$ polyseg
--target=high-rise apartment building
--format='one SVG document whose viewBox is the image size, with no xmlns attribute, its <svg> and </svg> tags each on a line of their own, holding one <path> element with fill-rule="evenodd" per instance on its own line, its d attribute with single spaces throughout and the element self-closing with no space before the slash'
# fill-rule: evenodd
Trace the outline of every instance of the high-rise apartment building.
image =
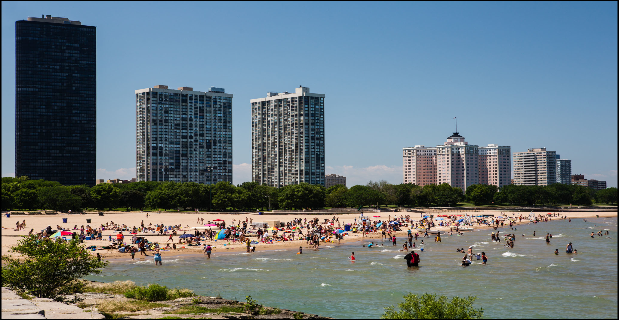
<svg viewBox="0 0 619 320">
<path fill-rule="evenodd" d="M 556 181 L 557 183 L 566 184 L 571 184 L 571 160 L 565 159 L 560 159 L 560 155 L 558 153 L 556 156 Z"/>
<path fill-rule="evenodd" d="M 212 87 L 208 92 L 195 91 L 190 87 L 181 87 L 176 90 L 170 89 L 164 85 L 158 85 L 153 88 L 136 90 L 136 173 L 138 181 L 160 181 L 193 182 L 208 184 L 224 181 L 232 182 L 232 94 L 225 93 L 225 89 Z"/>
<path fill-rule="evenodd" d="M 329 174 L 325 176 L 325 188 L 330 188 L 331 186 L 340 185 L 346 186 L 346 177 L 334 174 Z"/>
<path fill-rule="evenodd" d="M 251 99 L 252 115 L 252 176 L 254 182 L 271 186 L 278 187 L 305 182 L 312 184 L 325 185 L 325 141 L 324 118 L 324 94 L 310 93 L 310 88 L 299 86 L 294 93 L 285 92 L 281 93 L 268 92 L 266 98 Z"/>
<path fill-rule="evenodd" d="M 413 148 L 403 148 L 403 167 L 404 183 L 410 183 L 422 186 L 426 185 L 447 183 L 453 187 L 459 187 L 465 191 L 468 186 L 475 184 L 488 184 L 500 187 L 510 184 L 511 174 L 511 154 L 509 146 L 501 146 L 490 144 L 486 147 L 479 147 L 475 145 L 469 145 L 459 133 L 455 132 L 444 144 L 433 147 L 426 147 L 418 144 Z"/>
<path fill-rule="evenodd" d="M 475 184 L 479 184 L 479 170 L 478 166 L 479 156 L 478 145 L 470 145 L 466 142 L 464 137 L 455 132 L 452 136 L 448 137 L 445 143 L 436 147 L 437 151 L 437 184 L 447 183 L 451 186 L 461 188 L 464 192 L 468 186 Z"/>
<path fill-rule="evenodd" d="M 488 147 L 478 147 L 479 155 L 479 161 L 478 165 L 479 175 L 479 183 L 481 184 L 494 185 L 500 188 L 511 183 L 511 146 L 499 146 L 495 144 L 488 144 Z"/>
<path fill-rule="evenodd" d="M 96 27 L 83 25 L 80 22 L 48 15 L 41 18 L 30 17 L 26 20 L 16 21 L 16 52 L 15 147 L 15 175 L 60 182 L 64 185 L 95 185 L 96 173 Z"/>
<path fill-rule="evenodd" d="M 525 152 L 517 152 L 513 154 L 514 172 L 514 184 L 519 185 L 534 185 L 545 186 L 556 183 L 556 151 L 547 151 L 546 148 L 532 148 Z"/>
<path fill-rule="evenodd" d="M 437 183 L 437 159 L 436 154 L 437 148 L 431 147 L 426 147 L 422 145 L 415 145 L 415 148 L 403 148 L 404 183 L 410 183 L 422 186 Z"/>
</svg>

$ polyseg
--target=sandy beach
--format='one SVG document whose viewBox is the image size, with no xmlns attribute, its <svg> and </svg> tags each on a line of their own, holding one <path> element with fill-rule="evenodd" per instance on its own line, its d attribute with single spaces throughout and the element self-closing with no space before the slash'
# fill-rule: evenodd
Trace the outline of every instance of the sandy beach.
<svg viewBox="0 0 619 320">
<path fill-rule="evenodd" d="M 146 226 L 150 224 L 179 225 L 183 226 L 178 234 L 172 238 L 177 245 L 177 250 L 162 251 L 163 258 L 177 256 L 203 254 L 201 246 L 187 246 L 179 243 L 179 236 L 185 231 L 192 235 L 194 231 L 193 227 L 202 227 L 209 221 L 220 219 L 224 220 L 227 226 L 249 219 L 254 222 L 276 221 L 289 222 L 296 218 L 309 219 L 318 218 L 321 223 L 326 219 L 337 218 L 342 226 L 360 219 L 360 213 L 335 214 L 331 215 L 302 213 L 288 214 L 228 213 L 185 213 L 165 212 L 149 214 L 138 212 L 106 213 L 102 216 L 95 214 L 18 215 L 2 216 L 2 255 L 8 255 L 11 247 L 16 245 L 22 235 L 27 235 L 32 228 L 36 234 L 49 225 L 55 230 L 58 225 L 71 231 L 76 224 L 78 228 L 89 225 L 95 229 L 107 223 L 125 224 L 129 227 L 139 227 L 143 221 Z M 464 214 L 456 211 L 438 212 L 430 210 L 424 213 L 414 212 L 394 212 L 364 213 L 365 217 L 374 221 L 409 215 L 415 221 L 419 221 L 424 214 Z M 256 243 L 256 252 L 267 250 L 284 249 L 309 248 L 305 240 L 276 242 L 270 244 Z M 557 213 L 568 218 L 617 217 L 617 211 L 586 211 L 552 212 L 547 213 Z M 235 243 L 223 240 L 209 242 L 215 255 L 219 253 L 245 251 L 245 244 Z M 107 249 L 95 251 L 101 254 L 104 259 L 114 261 L 131 260 L 130 254 Z M 103 240 L 84 240 L 84 246 L 95 246 L 99 248 L 110 245 L 109 235 L 115 236 L 117 232 L 113 230 L 104 230 L 103 235 Z M 528 212 L 507 212 L 503 213 L 499 210 L 475 211 L 474 215 L 492 214 L 499 216 L 516 217 L 522 213 L 523 220 L 517 224 L 530 223 L 523 218 L 528 217 Z M 343 241 L 355 241 L 367 239 L 381 238 L 381 232 L 367 234 L 364 238 L 361 233 L 348 232 Z M 163 247 L 169 239 L 169 235 L 156 235 L 152 233 L 141 233 L 137 236 L 145 236 L 150 242 L 157 242 Z M 16 232 L 15 227 L 16 222 L 26 220 L 26 228 Z M 148 251 L 148 257 L 141 256 L 137 252 L 135 259 L 152 259 L 152 253 Z M 408 228 L 404 227 L 396 236 L 406 236 Z M 129 232 L 125 230 L 125 242 L 130 243 L 131 239 Z M 449 227 L 437 227 L 432 230 L 444 230 L 449 231 Z M 474 229 L 489 228 L 483 225 L 474 225 Z M 204 224 L 197 222 L 198 218 L 204 218 Z M 67 223 L 63 223 L 63 218 L 67 218 Z M 87 223 L 87 219 L 91 219 L 91 223 Z M 560 218 L 554 216 L 553 220 Z"/>
</svg>

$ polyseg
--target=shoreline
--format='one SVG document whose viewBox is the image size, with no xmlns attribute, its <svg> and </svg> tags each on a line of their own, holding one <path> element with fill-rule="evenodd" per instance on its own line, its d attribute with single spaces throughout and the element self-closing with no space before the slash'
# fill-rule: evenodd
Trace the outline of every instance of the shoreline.
<svg viewBox="0 0 619 320">
<path fill-rule="evenodd" d="M 177 236 L 173 236 L 173 242 L 177 244 L 178 250 L 162 251 L 162 258 L 190 256 L 203 256 L 202 246 L 188 246 L 178 243 L 180 232 L 193 233 L 191 227 L 202 226 L 193 219 L 204 218 L 205 222 L 217 219 L 225 219 L 227 226 L 232 225 L 231 221 L 243 221 L 247 218 L 254 222 L 278 221 L 283 222 L 289 222 L 296 218 L 309 219 L 317 218 L 322 222 L 327 215 L 317 213 L 273 214 L 243 213 L 177 213 L 169 212 L 150 214 L 146 219 L 146 213 L 134 212 L 116 213 L 112 216 L 93 214 L 78 215 L 74 214 L 40 215 L 13 215 L 9 218 L 2 216 L 2 255 L 11 255 L 9 251 L 10 247 L 16 245 L 22 235 L 27 235 L 31 228 L 35 233 L 49 225 L 65 227 L 87 225 L 86 219 L 91 219 L 89 225 L 96 227 L 111 221 L 131 227 L 140 225 L 143 220 L 145 225 L 162 223 L 166 225 L 181 224 L 182 228 Z M 412 212 L 388 212 L 364 213 L 364 217 L 374 221 L 409 215 L 412 220 L 418 222 L 423 215 L 430 214 L 436 215 L 441 214 L 466 214 L 458 210 L 444 211 L 437 209 Z M 256 252 L 278 250 L 295 250 L 300 246 L 307 250 L 312 248 L 306 244 L 306 240 L 294 240 L 266 244 L 262 243 L 256 244 Z M 573 219 L 603 217 L 617 217 L 617 211 L 543 211 Z M 145 258 L 138 253 L 133 261 L 128 253 L 120 253 L 116 250 L 99 249 L 90 253 L 99 253 L 104 259 L 114 263 L 120 263 L 153 258 L 152 252 Z M 213 246 L 213 254 L 237 253 L 246 251 L 246 244 L 220 241 L 205 241 Z M 366 234 L 364 238 L 360 232 L 354 233 L 350 231 L 340 243 L 346 243 L 354 241 L 381 239 L 382 234 L 378 232 Z M 331 218 L 336 217 L 341 225 L 352 223 L 360 218 L 360 213 L 340 213 L 327 216 Z M 106 230 L 102 233 L 105 240 L 85 240 L 83 245 L 100 247 L 109 245 L 108 237 L 117 233 L 113 230 Z M 508 218 L 517 217 L 525 212 L 527 218 L 530 211 L 520 212 L 493 210 L 485 211 L 475 211 L 476 215 L 485 214 L 503 215 Z M 155 235 L 151 233 L 141 233 L 136 236 L 144 236 L 150 241 L 165 246 L 170 235 Z M 15 222 L 26 220 L 27 227 L 19 231 L 14 230 Z M 406 236 L 408 227 L 402 227 L 402 231 L 395 232 L 396 237 Z M 484 225 L 473 225 L 474 230 L 488 229 L 493 227 Z M 435 226 L 431 230 L 449 231 L 450 227 Z M 523 216 L 522 222 L 515 224 L 519 225 L 531 223 Z M 130 238 L 128 232 L 124 232 L 126 243 Z M 63 218 L 69 219 L 67 223 L 60 223 Z M 328 245 L 331 243 L 321 241 L 321 245 Z M 561 217 L 550 217 L 552 221 Z"/>
</svg>

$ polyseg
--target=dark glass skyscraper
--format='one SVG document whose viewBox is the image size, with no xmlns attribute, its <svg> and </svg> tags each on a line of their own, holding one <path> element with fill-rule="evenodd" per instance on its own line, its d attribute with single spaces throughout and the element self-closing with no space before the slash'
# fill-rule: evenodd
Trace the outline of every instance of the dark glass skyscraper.
<svg viewBox="0 0 619 320">
<path fill-rule="evenodd" d="M 16 134 L 15 177 L 27 176 L 31 179 L 42 179 L 59 182 L 65 185 L 85 184 L 91 186 L 95 184 L 96 164 L 96 27 L 81 25 L 80 21 L 71 21 L 65 18 L 52 17 L 48 15 L 43 18 L 31 18 L 16 22 Z"/>
</svg>

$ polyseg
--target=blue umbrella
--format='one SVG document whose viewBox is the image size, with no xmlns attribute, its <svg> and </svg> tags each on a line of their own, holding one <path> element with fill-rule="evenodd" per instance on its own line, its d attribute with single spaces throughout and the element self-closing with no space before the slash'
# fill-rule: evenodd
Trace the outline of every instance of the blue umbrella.
<svg viewBox="0 0 619 320">
<path fill-rule="evenodd" d="M 337 234 L 340 234 L 344 232 L 344 230 L 339 229 L 335 231 Z"/>
<path fill-rule="evenodd" d="M 222 229 L 217 235 L 217 240 L 220 240 L 225 239 L 225 230 Z"/>
<path fill-rule="evenodd" d="M 376 227 L 380 227 L 382 224 L 382 222 L 379 222 L 376 226 Z"/>
<path fill-rule="evenodd" d="M 436 220 L 444 220 L 444 218 L 440 217 L 438 218 L 434 219 Z"/>
<path fill-rule="evenodd" d="M 459 219 L 458 222 L 460 222 L 464 221 L 464 219 Z"/>
</svg>

